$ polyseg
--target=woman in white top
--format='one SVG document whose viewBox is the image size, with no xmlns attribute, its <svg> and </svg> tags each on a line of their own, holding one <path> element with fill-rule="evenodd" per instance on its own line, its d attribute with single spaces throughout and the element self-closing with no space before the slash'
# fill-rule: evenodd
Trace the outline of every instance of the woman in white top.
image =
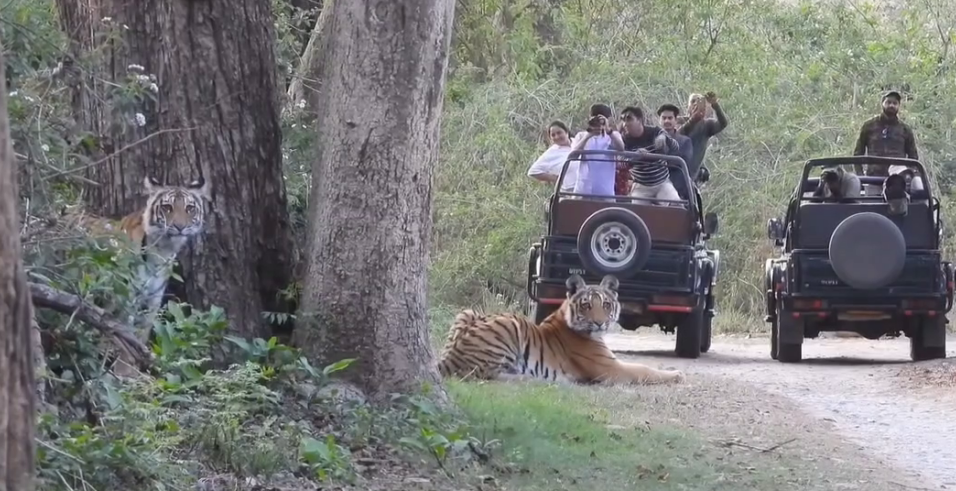
<svg viewBox="0 0 956 491">
<path fill-rule="evenodd" d="M 570 133 L 568 128 L 563 122 L 555 120 L 548 126 L 549 134 L 552 144 L 530 167 L 527 174 L 530 177 L 543 182 L 553 184 L 559 177 L 564 164 L 572 148 Z M 563 180 L 560 192 L 572 192 L 577 180 L 578 162 L 574 161 L 569 164 L 567 172 Z"/>
</svg>

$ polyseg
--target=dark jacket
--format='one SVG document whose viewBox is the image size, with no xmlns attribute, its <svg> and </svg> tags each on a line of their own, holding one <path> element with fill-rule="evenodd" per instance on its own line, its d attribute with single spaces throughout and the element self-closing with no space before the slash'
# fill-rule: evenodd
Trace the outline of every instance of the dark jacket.
<svg viewBox="0 0 956 491">
<path fill-rule="evenodd" d="M 915 135 L 911 128 L 897 117 L 889 118 L 881 114 L 868 120 L 862 125 L 853 155 L 868 155 L 890 157 L 908 158 L 918 160 L 918 154 L 916 146 Z M 888 166 L 866 166 L 865 175 L 875 176 L 884 176 L 888 174 Z"/>
</svg>

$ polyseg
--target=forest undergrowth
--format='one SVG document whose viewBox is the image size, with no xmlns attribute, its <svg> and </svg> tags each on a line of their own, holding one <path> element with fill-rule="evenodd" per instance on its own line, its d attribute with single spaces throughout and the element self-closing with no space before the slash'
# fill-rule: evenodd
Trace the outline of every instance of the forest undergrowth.
<svg viewBox="0 0 956 491">
<path fill-rule="evenodd" d="M 903 118 L 916 130 L 921 156 L 941 197 L 946 223 L 956 217 L 950 204 L 956 181 L 956 108 L 952 104 L 956 13 L 940 0 L 919 0 L 891 18 L 871 3 L 778 3 L 765 0 L 695 0 L 676 6 L 645 3 L 620 11 L 620 4 L 596 0 L 566 1 L 547 13 L 501 0 L 480 0 L 459 5 L 451 72 L 447 83 L 440 160 L 435 186 L 435 228 L 430 278 L 433 336 L 440 343 L 454 310 L 477 303 L 488 311 L 523 309 L 527 249 L 543 231 L 544 203 L 551 190 L 524 174 L 545 145 L 545 125 L 556 118 L 580 129 L 590 103 L 607 102 L 616 110 L 637 103 L 649 113 L 664 102 L 682 105 L 690 92 L 716 91 L 731 125 L 711 142 L 707 162 L 713 177 L 702 189 L 705 206 L 720 213 L 722 233 L 712 243 L 721 250 L 717 331 L 760 330 L 762 262 L 772 251 L 763 231 L 768 218 L 779 215 L 803 161 L 809 158 L 850 153 L 861 123 L 876 112 L 883 88 L 904 90 Z M 621 466 L 621 455 L 659 460 L 659 448 L 647 443 L 674 442 L 667 456 L 695 447 L 695 433 L 671 428 L 631 433 L 607 429 L 572 392 L 555 407 L 551 391 L 514 394 L 497 384 L 450 383 L 449 389 L 461 412 L 432 405 L 425 387 L 421 396 L 397 396 L 383 409 L 330 378 L 350 361 L 318 367 L 275 339 L 225 339 L 227 320 L 221 310 L 195 311 L 173 303 L 154 331 L 155 378 L 131 383 L 112 378 L 95 350 L 102 335 L 65 316 L 44 311 L 39 317 L 46 367 L 41 383 L 45 401 L 37 435 L 40 490 L 315 489 L 316 483 L 361 489 L 417 489 L 488 488 L 542 478 L 553 489 L 564 489 L 586 465 Z M 0 6 L 12 136 L 19 159 L 24 228 L 24 258 L 29 274 L 120 314 L 129 307 L 127 285 L 136 265 L 136 255 L 62 233 L 52 239 L 30 233 L 64 208 L 80 202 L 83 139 L 72 135 L 67 90 L 56 81 L 67 45 L 51 1 L 11 0 Z M 290 212 L 303 240 L 316 129 L 306 112 L 294 112 L 283 118 L 283 153 Z M 135 125 L 136 107 L 150 97 L 151 75 L 131 66 L 127 79 L 115 81 L 114 109 L 117 120 Z M 650 467 L 645 477 L 662 489 L 677 489 L 720 467 L 707 459 L 678 463 L 678 469 Z M 279 77 L 288 77 L 296 61 L 301 34 L 289 26 L 302 15 L 277 6 Z M 230 367 L 211 363 L 213 347 L 221 341 L 233 345 L 245 361 Z M 514 414 L 534 415 L 550 425 L 549 431 L 529 432 Z M 554 459 L 567 463 L 572 477 L 562 481 L 548 468 Z M 610 472 L 601 485 L 633 484 L 634 474 L 617 478 Z M 592 447 L 616 442 L 589 461 Z"/>
</svg>

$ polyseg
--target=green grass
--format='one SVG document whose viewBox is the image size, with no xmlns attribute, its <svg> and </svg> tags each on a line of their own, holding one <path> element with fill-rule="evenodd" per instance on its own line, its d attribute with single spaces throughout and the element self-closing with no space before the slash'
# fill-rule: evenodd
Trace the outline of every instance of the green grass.
<svg viewBox="0 0 956 491">
<path fill-rule="evenodd" d="M 601 392 L 622 389 L 599 387 L 565 387 L 534 383 L 450 383 L 448 389 L 474 426 L 474 435 L 485 440 L 499 439 L 505 443 L 496 452 L 496 459 L 512 465 L 513 471 L 498 477 L 507 489 L 538 490 L 580 489 L 703 490 L 778 489 L 788 469 L 766 468 L 757 471 L 748 466 L 735 464 L 722 449 L 708 443 L 698 434 L 676 426 L 627 426 L 609 417 L 622 411 L 641 412 L 645 408 L 635 407 L 633 398 L 619 397 L 603 398 Z"/>
</svg>

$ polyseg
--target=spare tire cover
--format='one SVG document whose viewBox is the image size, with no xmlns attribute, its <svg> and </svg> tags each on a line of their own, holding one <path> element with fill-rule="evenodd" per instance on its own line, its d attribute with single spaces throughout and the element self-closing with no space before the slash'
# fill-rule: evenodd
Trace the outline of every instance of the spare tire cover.
<svg viewBox="0 0 956 491">
<path fill-rule="evenodd" d="M 906 245 L 904 236 L 895 223 L 888 218 L 876 213 L 864 212 L 849 216 L 836 227 L 829 242 L 829 257 L 831 265 L 838 278 L 851 287 L 861 289 L 872 289 L 884 287 L 896 279 L 901 273 L 905 263 Z"/>
</svg>

